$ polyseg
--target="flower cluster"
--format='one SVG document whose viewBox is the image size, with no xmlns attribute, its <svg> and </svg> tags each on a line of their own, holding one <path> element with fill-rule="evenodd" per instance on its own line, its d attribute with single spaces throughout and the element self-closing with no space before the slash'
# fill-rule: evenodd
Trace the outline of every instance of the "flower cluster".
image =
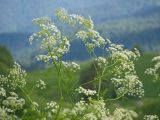
<svg viewBox="0 0 160 120">
<path fill-rule="evenodd" d="M 80 65 L 76 64 L 78 63 L 72 62 L 66 62 L 62 61 L 62 67 L 63 65 L 64 69 L 68 69 L 67 70 L 75 72 L 80 69 Z"/>
<path fill-rule="evenodd" d="M 36 86 L 36 87 L 42 89 L 40 90 L 46 89 L 46 85 L 44 81 L 41 79 L 37 81 Z"/>
<path fill-rule="evenodd" d="M 145 115 L 144 118 L 144 120 L 159 120 L 158 116 L 156 115 Z"/>
<path fill-rule="evenodd" d="M 99 58 L 95 58 L 97 59 L 95 60 L 100 68 L 104 67 L 104 65 L 105 67 L 107 63 L 108 63 L 106 59 L 107 58 L 101 57 L 97 57 Z"/>
<path fill-rule="evenodd" d="M 113 58 L 113 59 L 118 58 L 124 60 L 128 60 L 126 61 L 131 60 L 137 60 L 140 56 L 140 55 L 139 51 L 135 48 L 134 47 L 134 51 L 131 51 L 123 48 L 125 47 L 122 45 L 110 44 L 109 48 L 108 49 L 108 50 L 111 54 Z"/>
<path fill-rule="evenodd" d="M 133 50 L 135 51 L 131 51 L 123 48 L 123 45 L 119 45 L 111 44 L 110 45 L 107 49 L 108 52 L 109 50 L 110 56 L 110 61 L 114 62 L 112 63 L 113 66 L 110 72 L 112 73 L 110 74 L 114 74 L 113 78 L 111 78 L 111 80 L 115 86 L 117 95 L 120 97 L 121 96 L 127 95 L 131 96 L 135 96 L 142 97 L 144 94 L 143 85 L 139 79 L 137 75 L 135 70 L 134 63 L 140 56 L 140 54 L 138 50 L 136 49 Z"/>
<path fill-rule="evenodd" d="M 29 41 L 31 45 L 33 41 L 36 40 L 43 38 L 41 37 L 52 37 L 52 36 L 50 36 L 51 32 L 52 32 L 53 35 L 57 36 L 56 37 L 60 38 L 60 32 L 57 27 L 53 24 L 50 18 L 46 17 L 40 17 L 42 18 L 37 18 L 33 20 L 33 22 L 34 24 L 39 26 L 40 28 L 41 26 L 41 31 L 33 34 L 34 35 L 30 36 Z M 54 36 L 53 37 L 52 39 L 48 40 L 50 39 L 45 39 L 42 41 L 44 44 L 43 46 L 41 43 L 41 47 L 44 48 L 48 46 L 45 46 L 50 44 L 48 43 L 52 43 L 52 45 L 55 41 L 54 40 Z M 44 41 L 46 40 L 47 42 Z"/>
<path fill-rule="evenodd" d="M 58 119 L 66 120 L 73 119 L 91 120 L 98 120 L 103 118 L 110 114 L 109 113 L 108 109 L 106 109 L 104 100 L 102 99 L 97 100 L 93 98 L 91 96 L 96 94 L 96 91 L 89 90 L 85 90 L 85 89 L 81 87 L 76 90 L 80 93 L 83 93 L 90 97 L 88 100 L 89 101 L 84 101 L 83 98 L 78 102 L 74 104 L 72 108 L 62 108 L 60 109 Z M 57 111 L 58 113 L 59 105 L 55 102 L 52 101 L 48 103 L 47 104 L 46 110 L 48 111 L 48 116 L 47 114 L 46 118 L 50 117 L 51 118 L 55 118 Z"/>
<path fill-rule="evenodd" d="M 6 92 L 4 88 L 0 87 L 0 96 L 2 97 L 6 97 Z"/>
<path fill-rule="evenodd" d="M 86 95 L 87 96 L 92 96 L 96 94 L 97 92 L 94 90 L 85 89 L 81 87 L 80 87 L 77 89 L 75 90 L 79 92 L 77 93 L 82 93 Z"/>
<path fill-rule="evenodd" d="M 115 91 L 118 97 L 126 95 L 132 96 L 136 96 L 140 97 L 144 96 L 143 84 L 142 83 L 139 79 L 136 73 L 134 62 L 140 57 L 140 54 L 138 50 L 136 49 L 135 49 L 132 51 L 126 49 L 125 50 L 123 45 L 118 45 L 111 43 L 107 49 L 106 50 L 110 53 L 109 58 L 109 59 L 111 62 L 110 66 L 112 66 L 112 68 L 109 72 L 112 74 L 114 74 L 111 80 L 114 85 L 116 89 L 115 90 L 117 91 Z"/>
<path fill-rule="evenodd" d="M 58 110 L 59 106 L 56 102 L 52 101 L 49 102 L 45 105 L 47 105 L 45 109 L 47 110 L 48 114 L 47 113 L 47 118 L 53 118 L 53 116 L 55 116 Z"/>
<path fill-rule="evenodd" d="M 129 110 L 121 108 L 116 108 L 111 114 L 109 111 L 106 107 L 104 100 L 102 99 L 97 100 L 91 97 L 87 100 L 89 101 L 84 101 L 83 99 L 76 103 L 73 108 L 64 108 L 59 111 L 59 117 L 57 118 L 64 120 L 74 119 L 91 120 L 132 120 L 138 116 L 137 113 L 131 110 Z M 55 117 L 54 115 L 56 114 L 59 107 L 56 102 L 51 101 L 50 103 L 47 103 L 47 107 L 46 107 L 49 112 L 47 117 L 53 118 Z M 79 89 L 83 89 L 83 90 L 85 89 L 81 88 Z M 94 94 L 96 94 L 95 92 Z"/>
<path fill-rule="evenodd" d="M 160 71 L 159 73 L 160 69 L 160 56 L 156 56 L 158 57 L 154 57 L 152 60 L 152 62 L 156 63 L 155 64 L 153 68 L 150 68 L 146 69 L 145 73 L 154 77 L 154 81 L 158 80 L 159 78 L 160 80 Z"/>
<path fill-rule="evenodd" d="M 1 75 L 0 76 L 0 105 L 1 103 L 0 110 L 0 119 L 7 120 L 15 119 L 19 119 L 17 115 L 14 113 L 18 110 L 21 110 L 25 104 L 25 100 L 23 98 L 19 98 L 17 93 L 13 92 L 9 92 L 9 94 L 7 91 L 12 90 L 16 90 L 14 89 L 19 88 L 23 89 L 23 88 L 26 84 L 25 78 L 26 76 L 26 72 L 20 68 L 22 67 L 17 63 L 15 62 L 12 68 L 9 69 L 9 74 L 7 76 Z M 9 88 L 6 88 L 7 86 Z M 6 91 L 5 88 L 6 89 L 8 90 Z"/>
<path fill-rule="evenodd" d="M 105 47 L 106 44 L 111 42 L 108 42 L 108 39 L 104 40 L 106 39 L 102 38 L 98 32 L 92 29 L 87 29 L 89 30 L 83 30 L 79 31 L 76 35 L 78 38 L 82 39 L 85 44 L 85 45 L 89 51 L 93 51 L 95 49 L 93 48 L 100 47 L 98 48 L 102 47 Z"/>
<path fill-rule="evenodd" d="M 65 9 L 61 8 L 59 9 L 57 9 L 55 13 L 59 20 L 68 24 L 72 26 L 74 26 L 78 24 L 84 27 L 84 28 L 88 28 L 92 29 L 94 27 L 93 20 L 92 22 L 91 18 L 87 19 L 82 16 L 74 14 L 69 14 Z"/>
<path fill-rule="evenodd" d="M 98 120 L 103 118 L 109 115 L 109 112 L 107 108 L 106 110 L 105 104 L 103 100 L 97 100 L 99 101 L 91 99 L 90 99 L 88 100 L 90 101 L 86 102 L 82 100 L 81 100 L 74 105 L 73 109 L 66 109 L 62 110 L 61 116 L 63 116 L 62 118 L 65 120 L 71 119 L 75 119 L 90 120 Z"/>
<path fill-rule="evenodd" d="M 121 75 L 122 73 L 129 72 L 132 74 L 135 74 L 135 70 L 134 63 L 140 56 L 140 54 L 138 50 L 136 49 L 133 51 L 129 51 L 131 50 L 124 49 L 123 45 L 119 45 L 111 44 L 107 50 L 108 52 L 109 50 L 111 61 L 113 61 L 118 64 L 115 67 L 116 76 L 117 75 Z"/>
<path fill-rule="evenodd" d="M 78 114 L 76 115 L 82 116 L 82 119 L 87 120 L 91 120 L 89 119 L 93 120 L 91 119 L 96 120 L 101 119 L 109 114 L 107 108 L 106 110 L 105 104 L 103 100 L 96 100 L 96 101 L 92 99 L 89 99 L 89 103 L 85 102 L 86 101 L 81 101 L 75 104 L 75 108 L 74 106 L 73 111 L 74 111 Z"/>
<path fill-rule="evenodd" d="M 69 14 L 66 10 L 61 8 L 61 9 L 56 10 L 56 15 L 59 19 L 59 20 L 68 24 L 75 27 L 76 25 L 80 25 L 80 29 L 81 28 L 78 32 L 77 30 L 76 36 L 84 41 L 85 44 L 88 49 L 89 50 L 93 51 L 95 47 L 104 47 L 107 43 L 111 43 L 110 42 L 107 38 L 106 40 L 102 37 L 100 36 L 99 32 L 98 32 L 94 30 L 94 26 L 93 22 L 90 17 L 87 19 L 79 15 L 73 14 Z"/>
<path fill-rule="evenodd" d="M 121 108 L 116 108 L 114 112 L 112 112 L 114 113 L 110 115 L 103 119 L 104 120 L 133 120 L 138 117 L 137 113 L 131 110 L 129 110 Z"/>
<path fill-rule="evenodd" d="M 91 120 L 96 120 L 101 119 L 107 116 L 108 114 L 109 116 L 109 112 L 105 107 L 105 102 L 104 104 L 103 100 L 96 101 L 92 99 L 91 100 L 90 98 L 89 103 L 88 103 L 82 100 L 76 103 L 73 108 L 64 108 L 59 111 L 59 115 L 58 118 L 64 120 L 74 119 Z M 53 102 L 49 103 L 47 103 L 47 107 L 46 108 L 48 111 L 48 116 L 47 114 L 46 119 L 49 118 L 54 118 L 57 112 L 59 107 L 56 102 L 51 101 Z"/>
<path fill-rule="evenodd" d="M 3 75 L 0 75 L 0 86 L 2 86 L 2 87 L 6 85 L 8 86 L 6 87 L 9 87 L 8 82 L 9 81 L 8 78 Z"/>
<path fill-rule="evenodd" d="M 66 53 L 69 51 L 70 45 L 69 40 L 64 36 L 62 34 L 54 24 L 48 17 L 44 17 L 42 18 L 38 18 L 33 20 L 33 23 L 39 26 L 40 27 L 40 31 L 36 33 L 33 34 L 29 39 L 29 40 L 31 44 L 33 40 L 41 41 L 41 43 L 40 47 L 44 52 L 45 54 L 37 56 L 37 60 L 43 60 L 45 62 L 52 61 L 56 61 L 60 58 Z"/>
<path fill-rule="evenodd" d="M 126 95 L 131 96 L 136 96 L 140 97 L 144 96 L 144 94 L 143 85 L 141 81 L 139 81 L 138 77 L 136 75 L 126 74 L 124 78 L 112 78 L 112 81 L 115 86 L 115 88 L 117 88 L 116 92 L 118 96 Z"/>
<path fill-rule="evenodd" d="M 16 111 L 19 110 L 23 109 L 23 107 L 25 104 L 25 100 L 23 98 L 19 98 L 17 94 L 14 92 L 10 92 L 8 96 L 5 90 L 6 89 L 1 88 L 0 91 L 0 97 L 1 95 L 0 104 L 1 104 L 0 109 L 0 119 L 6 120 L 10 120 L 14 118 L 14 119 L 18 119 L 18 118 L 15 114 Z M 2 98 L 3 96 L 3 100 Z"/>
<path fill-rule="evenodd" d="M 0 83 L 1 86 L 5 86 L 9 87 L 9 85 L 11 89 L 15 89 L 17 87 L 23 88 L 26 84 L 26 82 L 25 78 L 27 74 L 26 75 L 26 71 L 22 70 L 20 65 L 19 64 L 15 62 L 13 66 L 13 68 L 9 69 L 9 73 L 7 77 L 6 77 L 2 75 L 0 77 L 0 81 L 1 85 Z"/>
<path fill-rule="evenodd" d="M 10 92 L 10 96 L 8 97 L 4 100 L 3 100 L 2 104 L 5 106 L 13 109 L 16 110 L 22 109 L 25 103 L 25 100 L 21 98 L 18 98 L 18 95 L 16 93 L 12 92 Z"/>
<path fill-rule="evenodd" d="M 0 105 L 0 119 L 3 120 L 11 120 L 12 118 L 12 116 L 8 114 L 8 109 L 4 107 L 1 107 Z M 16 116 L 13 117 L 16 118 Z"/>
</svg>

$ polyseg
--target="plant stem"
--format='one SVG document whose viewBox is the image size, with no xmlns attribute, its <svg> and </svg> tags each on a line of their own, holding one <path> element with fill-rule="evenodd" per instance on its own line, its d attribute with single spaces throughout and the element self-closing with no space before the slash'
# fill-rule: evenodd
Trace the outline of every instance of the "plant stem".
<svg viewBox="0 0 160 120">
<path fill-rule="evenodd" d="M 60 92 L 61 99 L 63 99 L 63 97 L 61 85 L 61 63 L 60 61 L 60 66 L 58 70 L 58 84 Z"/>
<path fill-rule="evenodd" d="M 27 94 L 25 90 L 23 90 L 20 86 L 19 88 L 27 98 L 31 104 L 36 108 L 34 109 L 38 112 L 36 113 L 39 113 L 38 108 L 34 105 L 32 100 L 28 94 Z"/>
<path fill-rule="evenodd" d="M 116 98 L 112 99 L 107 99 L 113 101 L 114 101 L 119 99 L 123 97 L 128 91 L 127 89 L 127 91 L 123 93 L 123 94 Z"/>
<path fill-rule="evenodd" d="M 104 72 L 105 72 L 106 66 L 107 63 L 106 63 L 103 69 L 101 76 L 100 75 L 99 79 L 98 92 L 98 100 L 100 97 L 101 85 Z"/>
<path fill-rule="evenodd" d="M 63 99 L 64 98 L 61 98 L 59 107 L 55 117 L 55 120 L 59 119 L 58 118 L 58 116 L 62 107 Z"/>
</svg>

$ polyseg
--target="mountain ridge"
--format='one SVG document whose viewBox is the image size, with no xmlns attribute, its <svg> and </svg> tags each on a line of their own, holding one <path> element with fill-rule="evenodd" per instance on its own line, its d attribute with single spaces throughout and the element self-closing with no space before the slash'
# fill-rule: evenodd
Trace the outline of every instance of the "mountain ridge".
<svg viewBox="0 0 160 120">
<path fill-rule="evenodd" d="M 0 5 L 1 9 L 0 14 L 1 14 L 0 21 L 0 44 L 7 46 L 10 51 L 11 51 L 13 55 L 15 60 L 20 62 L 22 64 L 27 67 L 31 65 L 36 64 L 35 59 L 35 55 L 39 52 L 37 46 L 30 46 L 28 40 L 29 36 L 37 29 L 32 25 L 32 19 L 43 16 L 48 16 L 55 20 L 54 15 L 54 9 L 61 7 L 66 8 L 70 13 L 74 13 L 79 14 L 86 16 L 91 16 L 95 24 L 96 29 L 98 30 L 103 37 L 107 37 L 116 43 L 123 44 L 128 48 L 132 48 L 135 44 L 139 44 L 141 47 L 147 51 L 156 51 L 160 50 L 160 45 L 158 46 L 160 42 L 160 4 L 156 4 L 148 1 L 154 1 L 152 0 L 119 0 L 100 0 L 102 1 L 96 0 L 83 0 L 79 1 L 71 0 L 70 1 L 66 0 L 51 0 L 47 2 L 43 0 L 33 0 L 35 1 L 30 0 L 26 1 L 22 0 L 14 0 L 12 1 L 8 0 L 0 1 Z M 85 50 L 79 51 L 79 49 L 85 49 L 81 42 L 73 42 L 71 49 L 74 52 L 71 52 L 64 57 L 65 60 L 73 60 L 73 58 L 78 58 L 75 60 L 85 60 L 89 57 L 87 55 L 83 55 L 87 52 Z M 78 52 L 85 52 L 83 54 Z M 155 50 L 155 45 L 157 45 Z M 99 52 L 96 54 L 100 54 Z"/>
<path fill-rule="evenodd" d="M 11 0 L 7 0 L 3 1 L 0 1 L 0 9 L 1 7 L 0 15 L 1 13 L 0 22 L 0 33 L 8 32 L 22 32 L 20 31 L 27 32 L 33 32 L 34 30 L 32 26 L 32 19 L 43 16 L 47 16 L 51 17 L 54 16 L 53 13 L 56 8 L 63 7 L 72 12 L 72 13 L 76 13 L 81 14 L 85 16 L 89 16 L 90 15 L 96 23 L 102 19 L 106 20 L 109 19 L 118 18 L 116 17 L 126 15 L 132 14 L 144 7 L 146 8 L 148 7 L 155 6 L 150 3 L 151 2 L 146 2 L 146 0 L 140 0 L 142 1 L 137 0 L 131 1 L 133 0 L 111 0 L 113 1 L 107 0 L 100 0 L 102 1 L 96 0 L 86 0 L 77 1 L 73 0 L 68 1 L 66 0 L 52 0 L 48 1 L 40 0 L 26 0 L 28 1 L 20 0 L 15 0 L 9 1 Z"/>
</svg>

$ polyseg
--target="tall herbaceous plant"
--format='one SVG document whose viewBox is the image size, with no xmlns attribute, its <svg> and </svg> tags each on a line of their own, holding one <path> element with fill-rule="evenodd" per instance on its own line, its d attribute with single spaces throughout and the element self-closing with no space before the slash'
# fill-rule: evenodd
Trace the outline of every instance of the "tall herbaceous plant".
<svg viewBox="0 0 160 120">
<path fill-rule="evenodd" d="M 136 49 L 132 50 L 125 49 L 123 45 L 118 45 L 113 43 L 108 39 L 103 38 L 94 28 L 94 24 L 90 17 L 86 18 L 82 16 L 74 14 L 70 14 L 64 9 L 59 9 L 54 12 L 59 22 L 66 24 L 72 29 L 73 33 L 69 35 L 64 32 L 67 29 L 58 28 L 54 22 L 48 17 L 37 18 L 33 20 L 33 24 L 37 25 L 39 27 L 39 31 L 35 33 L 28 39 L 31 44 L 36 41 L 40 44 L 39 48 L 43 50 L 42 54 L 36 57 L 38 61 L 43 61 L 52 64 L 56 70 L 57 76 L 57 80 L 59 92 L 58 101 L 53 100 L 47 103 L 46 104 L 44 109 L 39 109 L 39 106 L 37 102 L 32 100 L 30 95 L 30 91 L 26 89 L 27 83 L 26 79 L 27 73 L 23 70 L 19 64 L 15 62 L 14 66 L 9 71 L 8 76 L 0 75 L 0 119 L 5 120 L 23 119 L 26 114 L 29 114 L 28 108 L 32 109 L 37 117 L 37 119 L 48 120 L 131 120 L 135 119 L 139 116 L 136 112 L 122 108 L 117 108 L 111 111 L 105 104 L 108 101 L 113 100 L 117 100 L 125 96 L 138 97 L 140 98 L 144 96 L 144 92 L 143 85 L 136 73 L 134 63 L 139 59 L 140 55 L 139 51 Z M 78 71 L 82 67 L 80 65 L 74 62 L 68 62 L 62 60 L 63 56 L 70 51 L 70 43 L 76 39 L 82 40 L 87 50 L 94 65 L 95 72 L 95 77 L 90 81 L 84 84 L 92 83 L 96 84 L 93 90 L 83 88 L 83 84 L 78 87 L 68 84 L 68 87 L 73 91 L 67 93 L 68 96 L 72 96 L 73 92 L 79 94 L 79 97 L 76 97 L 76 100 L 70 99 L 71 106 L 65 107 L 64 87 L 64 81 L 70 79 L 73 74 Z M 104 79 L 102 78 L 107 78 L 107 81 L 110 81 L 113 85 L 116 96 L 114 99 L 106 98 L 104 100 L 102 93 L 102 86 Z M 146 73 L 155 77 L 155 80 L 159 79 L 160 57 L 156 57 L 152 60 L 157 62 L 154 68 L 150 68 L 146 70 Z M 40 80 L 36 82 L 35 87 L 42 89 L 47 89 L 46 84 L 41 78 Z M 144 118 L 146 120 L 158 120 L 158 117 L 155 115 L 145 115 Z M 97 56 L 95 53 L 95 49 L 100 48 L 104 54 L 103 56 Z M 30 102 L 29 106 L 26 106 L 26 101 Z"/>
</svg>

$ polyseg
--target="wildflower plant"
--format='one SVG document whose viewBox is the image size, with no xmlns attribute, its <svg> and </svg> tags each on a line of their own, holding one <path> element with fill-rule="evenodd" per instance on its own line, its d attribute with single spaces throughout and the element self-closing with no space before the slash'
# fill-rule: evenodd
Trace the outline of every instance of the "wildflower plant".
<svg viewBox="0 0 160 120">
<path fill-rule="evenodd" d="M 29 41 L 31 44 L 36 41 L 40 44 L 40 49 L 44 52 L 36 57 L 38 61 L 43 61 L 47 63 L 51 63 L 55 68 L 57 75 L 58 86 L 59 92 L 59 101 L 52 100 L 46 103 L 46 106 L 43 110 L 39 109 L 39 106 L 37 102 L 32 100 L 32 98 L 30 95 L 30 91 L 26 89 L 27 82 L 25 78 L 27 74 L 24 70 L 22 70 L 19 64 L 15 63 L 13 67 L 9 71 L 9 75 L 7 76 L 1 75 L 0 78 L 0 100 L 1 104 L 0 109 L 0 119 L 4 119 L 8 120 L 13 119 L 18 119 L 19 116 L 16 113 L 17 110 L 23 110 L 23 114 L 20 116 L 22 120 L 28 111 L 25 108 L 25 101 L 29 102 L 30 104 L 29 108 L 36 112 L 37 119 L 50 120 L 132 120 L 138 117 L 136 112 L 122 108 L 117 108 L 113 111 L 109 110 L 106 105 L 107 100 L 117 100 L 123 97 L 131 96 L 136 97 L 143 97 L 144 95 L 143 85 L 136 73 L 134 65 L 135 61 L 137 61 L 140 56 L 139 51 L 136 49 L 132 51 L 127 49 L 125 49 L 123 45 L 117 45 L 113 43 L 108 39 L 104 39 L 94 28 L 94 24 L 90 17 L 86 18 L 82 16 L 74 14 L 69 14 L 65 9 L 61 8 L 57 10 L 56 9 L 55 14 L 59 21 L 70 26 L 75 30 L 72 35 L 67 35 L 63 30 L 57 27 L 55 23 L 53 23 L 51 19 L 47 17 L 37 18 L 33 20 L 33 24 L 37 25 L 40 30 L 36 33 L 29 37 Z M 72 81 L 72 74 L 80 70 L 80 64 L 73 62 L 63 61 L 63 56 L 70 51 L 70 43 L 75 39 L 82 40 L 87 50 L 90 57 L 93 61 L 96 73 L 95 78 L 85 84 L 91 83 L 95 83 L 95 89 L 92 90 L 83 88 L 83 85 L 77 86 L 79 85 L 74 86 L 65 82 Z M 110 81 L 113 85 L 116 95 L 115 99 L 104 99 L 104 96 L 101 94 L 102 90 L 102 84 L 106 81 Z M 69 96 L 71 105 L 70 107 L 65 107 L 65 85 L 69 86 L 71 91 L 67 92 L 67 96 Z M 36 83 L 32 90 L 35 88 L 43 89 L 47 89 L 47 84 L 41 79 L 36 82 Z M 104 52 L 104 56 L 98 56 L 94 53 L 96 48 L 100 48 Z M 72 93 L 79 94 L 79 97 L 76 97 L 76 100 L 73 100 Z M 24 98 L 19 98 L 19 95 L 13 91 L 17 91 L 21 91 L 21 96 L 24 96 Z M 5 88 L 10 88 L 11 92 L 7 93 L 6 92 Z M 158 64 L 154 67 L 156 67 L 156 72 Z M 160 58 L 155 58 L 156 60 Z"/>
<path fill-rule="evenodd" d="M 154 63 L 154 67 L 146 69 L 145 73 L 151 76 L 153 76 L 153 80 L 154 82 L 158 80 L 160 80 L 160 56 L 157 56 L 153 58 L 152 61 Z"/>
<path fill-rule="evenodd" d="M 144 120 L 159 120 L 158 116 L 156 115 L 145 115 L 144 118 Z"/>
</svg>

